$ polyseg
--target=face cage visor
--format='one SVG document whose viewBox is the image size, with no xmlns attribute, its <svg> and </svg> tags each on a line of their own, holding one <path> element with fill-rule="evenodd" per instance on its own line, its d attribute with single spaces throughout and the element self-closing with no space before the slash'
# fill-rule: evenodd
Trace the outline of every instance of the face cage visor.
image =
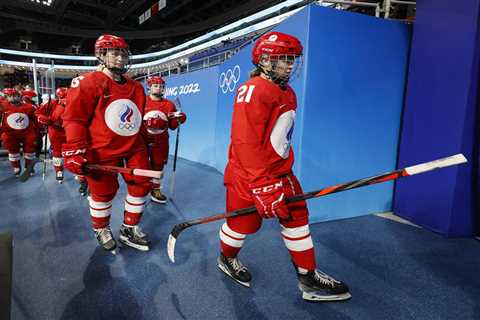
<svg viewBox="0 0 480 320">
<path fill-rule="evenodd" d="M 129 69 L 131 65 L 130 60 L 130 53 L 127 49 L 117 48 L 110 48 L 108 49 L 100 49 L 96 50 L 96 58 L 99 60 L 100 64 L 109 70 L 113 73 L 118 75 L 122 75 L 126 73 Z"/>
<path fill-rule="evenodd" d="M 5 95 L 5 98 L 9 103 L 18 104 L 22 102 L 22 98 L 20 94 L 18 93 L 16 93 L 12 95 Z"/>
<path fill-rule="evenodd" d="M 296 79 L 301 74 L 303 66 L 303 56 L 301 55 L 281 54 L 275 55 L 264 55 L 261 59 L 259 65 L 260 69 L 274 82 L 281 85 L 285 85 L 290 82 Z"/>
</svg>

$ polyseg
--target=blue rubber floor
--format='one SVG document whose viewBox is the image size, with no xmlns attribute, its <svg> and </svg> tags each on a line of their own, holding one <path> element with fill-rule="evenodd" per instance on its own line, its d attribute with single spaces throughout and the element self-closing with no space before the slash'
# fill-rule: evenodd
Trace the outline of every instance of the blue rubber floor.
<svg viewBox="0 0 480 320">
<path fill-rule="evenodd" d="M 53 170 L 49 168 L 45 182 L 39 173 L 23 184 L 12 178 L 8 161 L 0 160 L 0 231 L 11 230 L 14 236 L 14 260 L 12 306 L 12 320 L 89 319 L 301 319 L 480 319 L 480 242 L 473 239 L 446 239 L 432 232 L 374 216 L 369 216 L 311 225 L 319 265 L 324 271 L 346 282 L 350 287 L 353 298 L 347 302 L 314 304 L 303 301 L 297 288 L 295 275 L 275 221 L 266 221 L 260 232 L 248 238 L 240 257 L 249 268 L 254 278 L 250 289 L 237 285 L 217 270 L 218 230 L 221 222 L 191 227 L 183 232 L 177 241 L 175 265 L 169 262 L 166 252 L 166 242 L 172 227 L 181 221 L 223 212 L 224 194 L 221 175 L 212 168 L 181 159 L 176 174 L 175 204 L 161 205 L 150 203 L 141 224 L 152 240 L 152 250 L 146 253 L 124 248 L 115 256 L 98 249 L 90 225 L 87 200 L 77 194 L 78 184 L 68 172 L 64 185 L 58 185 L 54 180 Z M 113 206 L 112 229 L 117 236 L 122 219 L 125 188 L 123 182 Z M 164 191 L 169 192 L 168 168 Z M 329 201 L 325 198 L 312 201 Z M 42 166 L 37 163 L 37 173 Z"/>
</svg>

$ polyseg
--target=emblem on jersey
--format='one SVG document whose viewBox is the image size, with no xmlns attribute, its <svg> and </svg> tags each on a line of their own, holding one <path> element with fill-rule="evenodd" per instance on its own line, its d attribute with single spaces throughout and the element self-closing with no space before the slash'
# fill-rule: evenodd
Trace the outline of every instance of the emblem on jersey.
<svg viewBox="0 0 480 320">
<path fill-rule="evenodd" d="M 7 118 L 7 122 L 8 126 L 12 128 L 12 129 L 21 130 L 28 128 L 29 124 L 29 119 L 27 115 L 23 113 L 12 113 L 14 114 L 10 114 Z"/>
<path fill-rule="evenodd" d="M 164 112 L 157 110 L 153 110 L 148 112 L 144 115 L 143 120 L 147 120 L 153 118 L 160 118 L 166 121 L 168 121 L 168 117 L 167 116 Z M 167 129 L 159 129 L 151 128 L 147 128 L 147 132 L 151 134 L 158 134 L 162 133 Z"/>
<path fill-rule="evenodd" d="M 270 141 L 273 148 L 278 155 L 284 159 L 288 158 L 291 145 L 291 141 L 293 133 L 294 125 L 295 118 L 296 114 L 294 110 L 290 110 L 280 115 L 275 124 L 270 136 Z"/>
<path fill-rule="evenodd" d="M 115 133 L 121 136 L 131 136 L 137 134 L 139 131 L 141 123 L 141 116 L 140 112 L 138 108 L 134 102 L 128 99 L 118 99 L 109 104 L 105 111 L 105 121 L 108 127 Z"/>
<path fill-rule="evenodd" d="M 222 72 L 220 75 L 219 82 L 219 86 L 224 94 L 235 91 L 236 86 L 240 79 L 241 72 L 240 67 L 241 66 L 237 65 L 232 69 L 228 69 L 226 72 Z"/>
</svg>

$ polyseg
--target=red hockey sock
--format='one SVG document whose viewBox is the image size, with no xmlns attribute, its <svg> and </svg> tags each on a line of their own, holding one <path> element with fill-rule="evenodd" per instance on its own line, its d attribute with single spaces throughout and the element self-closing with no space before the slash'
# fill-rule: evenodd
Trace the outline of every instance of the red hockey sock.
<svg viewBox="0 0 480 320">
<path fill-rule="evenodd" d="M 112 208 L 112 204 L 111 201 L 105 201 L 107 202 L 93 200 L 92 197 L 89 197 L 90 213 L 93 229 L 105 228 L 109 225 Z"/>
<path fill-rule="evenodd" d="M 146 197 L 135 197 L 127 194 L 125 201 L 124 224 L 130 226 L 138 225 L 140 221 L 142 213 L 143 213 L 146 201 Z"/>
<path fill-rule="evenodd" d="M 290 228 L 283 226 L 282 235 L 285 244 L 291 256 L 293 263 L 298 267 L 303 268 L 309 270 L 314 270 L 316 267 L 315 255 L 312 241 L 308 225 L 298 227 Z"/>
<path fill-rule="evenodd" d="M 221 251 L 223 255 L 229 258 L 233 258 L 237 256 L 243 245 L 246 235 L 234 231 L 229 227 L 227 223 L 224 223 L 221 228 L 219 232 L 220 239 Z"/>
</svg>

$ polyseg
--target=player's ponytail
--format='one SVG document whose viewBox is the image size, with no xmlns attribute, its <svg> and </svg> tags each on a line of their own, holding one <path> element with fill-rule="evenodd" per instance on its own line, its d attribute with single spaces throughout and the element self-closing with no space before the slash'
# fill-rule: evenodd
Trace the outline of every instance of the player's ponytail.
<svg viewBox="0 0 480 320">
<path fill-rule="evenodd" d="M 255 76 L 260 76 L 260 75 L 262 72 L 262 70 L 257 66 L 256 65 L 255 69 L 251 70 L 249 74 L 250 76 L 250 78 L 257 77 Z"/>
</svg>

